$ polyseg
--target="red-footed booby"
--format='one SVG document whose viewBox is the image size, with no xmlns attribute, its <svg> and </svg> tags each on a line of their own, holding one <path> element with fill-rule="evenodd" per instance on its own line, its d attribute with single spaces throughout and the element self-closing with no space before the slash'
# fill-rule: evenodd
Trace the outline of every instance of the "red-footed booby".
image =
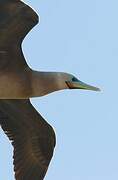
<svg viewBox="0 0 118 180">
<path fill-rule="evenodd" d="M 24 38 L 27 34 L 38 22 L 38 16 L 31 7 L 19 0 L 0 0 L 0 100 L 0 124 L 2 128 L 8 137 L 12 142 L 14 149 L 14 162 L 15 180 L 43 180 L 44 178 L 53 154 L 54 149 L 56 140 L 55 139 L 55 134 L 53 129 L 43 118 L 35 109 L 30 102 L 29 98 L 34 97 L 39 97 L 50 93 L 56 91 L 63 89 L 83 89 L 90 90 L 99 91 L 99 89 L 95 87 L 86 84 L 82 82 L 72 75 L 67 73 L 57 72 L 40 72 L 32 70 L 27 64 L 23 55 L 22 49 L 21 45 Z"/>
</svg>

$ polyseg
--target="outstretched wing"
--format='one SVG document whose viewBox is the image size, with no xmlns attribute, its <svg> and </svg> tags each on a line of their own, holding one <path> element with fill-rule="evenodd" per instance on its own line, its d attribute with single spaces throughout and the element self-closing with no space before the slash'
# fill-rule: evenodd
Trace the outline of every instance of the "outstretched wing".
<svg viewBox="0 0 118 180">
<path fill-rule="evenodd" d="M 38 16 L 31 7 L 30 7 L 24 3 L 19 0 L 18 1 L 10 0 L 1 0 L 0 3 L 0 70 L 7 67 L 7 69 L 22 69 L 28 66 L 23 55 L 21 45 L 24 38 L 27 34 L 38 22 Z"/>
<path fill-rule="evenodd" d="M 16 180 L 43 180 L 47 170 L 49 164 L 52 157 L 55 144 L 55 134 L 52 128 L 41 116 L 33 107 L 29 100 L 0 100 L 0 123 L 2 128 L 11 141 L 14 148 L 14 167 Z"/>
</svg>

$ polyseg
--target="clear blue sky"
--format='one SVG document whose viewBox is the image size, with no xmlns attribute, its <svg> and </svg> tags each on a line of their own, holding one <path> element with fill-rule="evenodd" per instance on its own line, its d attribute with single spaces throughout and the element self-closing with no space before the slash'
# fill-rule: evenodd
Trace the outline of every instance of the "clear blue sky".
<svg viewBox="0 0 118 180">
<path fill-rule="evenodd" d="M 41 22 L 30 33 L 25 40 L 23 44 L 25 56 L 29 64 L 33 69 L 45 71 L 62 71 L 74 74 L 83 81 L 92 85 L 96 85 L 102 89 L 102 92 L 97 92 L 77 90 L 69 90 L 57 92 L 41 98 L 32 99 L 32 101 L 37 110 L 42 114 L 55 129 L 57 136 L 57 144 L 54 156 L 47 174 L 45 180 L 118 180 L 118 104 L 118 85 L 117 81 L 118 71 L 118 0 L 82 0 L 84 1 L 76 0 L 71 1 L 65 0 L 61 0 L 57 1 L 53 0 L 47 1 L 26 0 L 25 2 L 32 6 L 40 15 Z M 0 179 L 9 180 L 14 180 L 13 176 L 12 155 L 12 147 L 3 132 L 0 132 Z"/>
</svg>

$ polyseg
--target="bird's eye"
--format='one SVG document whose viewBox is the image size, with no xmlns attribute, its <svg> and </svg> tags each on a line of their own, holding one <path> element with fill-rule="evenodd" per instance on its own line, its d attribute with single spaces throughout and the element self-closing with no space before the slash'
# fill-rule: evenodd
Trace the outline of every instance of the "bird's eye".
<svg viewBox="0 0 118 180">
<path fill-rule="evenodd" d="M 75 76 L 74 78 L 73 76 L 72 81 L 78 81 L 78 80 Z"/>
</svg>

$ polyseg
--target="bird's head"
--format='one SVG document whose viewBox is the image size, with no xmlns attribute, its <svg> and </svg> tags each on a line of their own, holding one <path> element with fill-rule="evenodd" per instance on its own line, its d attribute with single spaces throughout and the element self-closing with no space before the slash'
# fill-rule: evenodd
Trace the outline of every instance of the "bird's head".
<svg viewBox="0 0 118 180">
<path fill-rule="evenodd" d="M 71 74 L 64 73 L 62 77 L 63 80 L 67 87 L 67 89 L 80 89 L 87 90 L 100 91 L 100 89 L 96 87 L 89 85 L 85 83 L 84 83 L 77 78 Z"/>
<path fill-rule="evenodd" d="M 33 71 L 32 75 L 32 79 L 33 85 L 32 84 L 33 89 L 33 93 L 31 97 L 38 97 L 43 96 L 50 93 L 61 90 L 68 89 L 82 89 L 87 90 L 100 91 L 100 89 L 96 87 L 88 85 L 89 84 L 84 83 L 71 74 L 60 72 L 41 72 Z"/>
</svg>

